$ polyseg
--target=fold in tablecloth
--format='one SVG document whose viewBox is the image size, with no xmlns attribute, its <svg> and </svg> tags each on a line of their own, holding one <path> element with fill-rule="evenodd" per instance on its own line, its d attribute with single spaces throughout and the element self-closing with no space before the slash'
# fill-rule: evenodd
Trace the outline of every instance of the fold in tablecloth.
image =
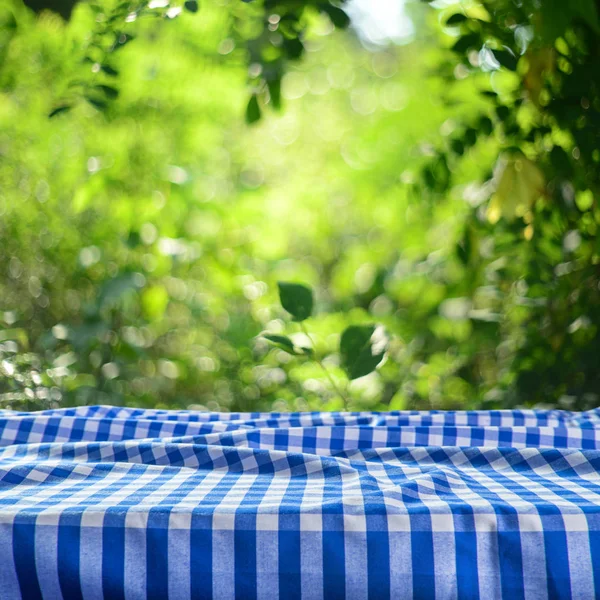
<svg viewBox="0 0 600 600">
<path fill-rule="evenodd" d="M 0 599 L 58 599 L 307 599 L 502 598 L 511 599 L 600 599 L 600 412 L 539 411 L 241 414 L 148 410 L 99 406 L 25 413 L 0 410 Z"/>
</svg>

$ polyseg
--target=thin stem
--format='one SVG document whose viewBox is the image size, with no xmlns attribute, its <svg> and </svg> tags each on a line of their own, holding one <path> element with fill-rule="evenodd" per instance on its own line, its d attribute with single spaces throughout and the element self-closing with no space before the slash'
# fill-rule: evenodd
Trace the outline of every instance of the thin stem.
<svg viewBox="0 0 600 600">
<path fill-rule="evenodd" d="M 344 406 L 344 410 L 348 412 L 348 402 L 345 394 L 342 392 L 330 373 L 316 353 L 316 346 L 314 341 L 312 337 L 307 330 L 303 322 L 299 323 L 301 330 L 307 337 L 311 343 L 314 351 L 314 359 L 321 368 L 325 374 L 328 380 L 335 391 L 342 400 Z"/>
</svg>

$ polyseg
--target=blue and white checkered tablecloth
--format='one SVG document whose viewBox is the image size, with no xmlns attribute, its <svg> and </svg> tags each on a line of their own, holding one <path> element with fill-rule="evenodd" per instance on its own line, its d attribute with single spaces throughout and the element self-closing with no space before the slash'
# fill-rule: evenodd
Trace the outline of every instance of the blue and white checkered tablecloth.
<svg viewBox="0 0 600 600">
<path fill-rule="evenodd" d="M 224 414 L 103 407 L 84 407 L 31 413 L 0 411 L 0 599 L 51 599 L 295 599 L 510 599 L 600 599 L 600 412 L 535 411 L 247 414 Z"/>
</svg>

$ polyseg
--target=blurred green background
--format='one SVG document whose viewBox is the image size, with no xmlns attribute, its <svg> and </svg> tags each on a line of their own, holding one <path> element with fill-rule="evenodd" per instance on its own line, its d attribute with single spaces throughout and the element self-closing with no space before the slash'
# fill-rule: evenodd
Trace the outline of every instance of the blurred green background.
<svg viewBox="0 0 600 600">
<path fill-rule="evenodd" d="M 265 331 L 303 337 L 278 304 L 277 280 L 305 282 L 315 290 L 319 314 L 306 323 L 333 378 L 343 381 L 337 350 L 340 331 L 349 324 L 382 323 L 391 342 L 381 369 L 349 385 L 350 408 L 371 410 L 483 408 L 542 405 L 579 409 L 599 405 L 600 260 L 598 190 L 598 28 L 595 2 L 582 2 L 565 17 L 557 3 L 540 26 L 532 10 L 519 18 L 523 3 L 503 2 L 447 4 L 354 1 L 344 6 L 353 19 L 349 28 L 335 27 L 326 10 L 305 11 L 301 36 L 304 52 L 298 61 L 281 60 L 275 36 L 284 7 L 228 0 L 203 1 L 197 12 L 170 13 L 166 3 L 154 3 L 167 16 L 124 19 L 134 38 L 101 64 L 89 59 L 93 37 L 116 2 L 79 3 L 68 22 L 50 11 L 35 13 L 16 0 L 0 7 L 0 399 L 3 408 L 43 408 L 56 405 L 101 404 L 236 411 L 336 410 L 342 403 L 317 365 L 268 346 L 258 335 Z M 271 63 L 279 69 L 282 103 L 259 86 Z M 255 98 L 263 116 L 248 114 L 248 98 Z"/>
</svg>

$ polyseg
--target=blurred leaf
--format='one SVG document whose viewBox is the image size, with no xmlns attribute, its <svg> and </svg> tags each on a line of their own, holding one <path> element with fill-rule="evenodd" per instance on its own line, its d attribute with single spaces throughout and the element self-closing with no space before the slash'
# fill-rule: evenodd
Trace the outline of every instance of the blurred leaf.
<svg viewBox="0 0 600 600">
<path fill-rule="evenodd" d="M 488 220 L 492 223 L 496 223 L 502 216 L 510 221 L 518 216 L 522 216 L 540 196 L 544 191 L 545 182 L 543 174 L 533 162 L 523 156 L 506 156 L 499 159 L 495 172 L 496 191 L 491 200 L 488 210 Z"/>
<path fill-rule="evenodd" d="M 304 321 L 312 315 L 313 307 L 313 294 L 311 289 L 306 286 L 300 284 L 283 282 L 278 282 L 278 286 L 280 299 L 283 308 L 292 315 L 294 321 Z"/>
<path fill-rule="evenodd" d="M 474 146 L 477 141 L 477 137 L 478 133 L 476 129 L 469 127 L 464 131 L 463 139 L 465 146 L 470 147 Z"/>
<path fill-rule="evenodd" d="M 493 129 L 493 124 L 492 120 L 488 117 L 485 116 L 480 119 L 479 124 L 478 126 L 480 131 L 485 135 L 489 135 L 492 133 Z"/>
<path fill-rule="evenodd" d="M 281 79 L 278 78 L 273 80 L 268 81 L 268 87 L 271 100 L 273 107 L 278 111 L 281 107 Z"/>
<path fill-rule="evenodd" d="M 459 38 L 452 47 L 452 50 L 457 53 L 462 54 L 468 50 L 472 48 L 478 50 L 481 48 L 482 44 L 481 38 L 479 34 L 474 33 L 470 33 Z"/>
<path fill-rule="evenodd" d="M 199 5 L 197 1 L 198 0 L 186 0 L 184 4 L 185 9 L 192 13 L 197 13 L 199 9 Z"/>
<path fill-rule="evenodd" d="M 49 118 L 51 118 L 57 115 L 71 110 L 72 107 L 69 105 L 61 105 L 52 110 L 49 114 Z"/>
<path fill-rule="evenodd" d="M 289 354 L 309 356 L 313 354 L 312 348 L 302 347 L 298 347 L 294 345 L 291 339 L 286 336 L 271 334 L 266 334 L 262 336 L 272 344 L 289 353 Z"/>
<path fill-rule="evenodd" d="M 504 121 L 510 116 L 511 112 L 509 107 L 504 105 L 499 105 L 496 109 L 496 114 L 498 118 L 500 121 Z"/>
<path fill-rule="evenodd" d="M 340 342 L 340 350 L 342 361 L 342 365 L 351 380 L 367 375 L 375 370 L 382 360 L 385 354 L 385 347 L 375 346 L 372 340 L 376 327 L 373 325 L 365 325 L 363 326 L 350 326 L 343 332 Z"/>
<path fill-rule="evenodd" d="M 126 241 L 126 243 L 130 248 L 134 248 L 138 247 L 141 243 L 141 237 L 138 231 L 132 230 L 128 232 L 128 235 Z"/>
<path fill-rule="evenodd" d="M 97 84 L 99 85 L 94 86 L 94 88 L 102 92 L 110 99 L 114 99 L 118 97 L 119 91 L 115 88 L 114 87 L 102 84 Z"/>
<path fill-rule="evenodd" d="M 466 16 L 460 13 L 456 13 L 452 15 L 446 20 L 445 26 L 455 26 L 460 24 L 468 20 Z"/>
<path fill-rule="evenodd" d="M 103 71 L 107 74 L 111 76 L 115 77 L 119 75 L 119 72 L 111 66 L 107 64 L 101 64 L 100 68 Z"/>
<path fill-rule="evenodd" d="M 458 138 L 456 138 L 451 140 L 450 145 L 451 148 L 454 153 L 460 156 L 462 156 L 465 150 L 463 141 Z"/>
<path fill-rule="evenodd" d="M 101 111 L 105 110 L 107 106 L 107 105 L 106 101 L 95 97 L 87 96 L 86 95 L 86 100 L 93 106 L 97 109 Z"/>
<path fill-rule="evenodd" d="M 321 3 L 319 6 L 320 9 L 327 14 L 336 28 L 344 29 L 350 24 L 350 20 L 346 12 L 339 8 L 330 4 L 326 3 Z"/>
<path fill-rule="evenodd" d="M 115 50 L 122 48 L 130 42 L 136 38 L 130 34 L 121 33 L 116 31 L 115 36 L 115 42 L 113 48 Z"/>
<path fill-rule="evenodd" d="M 252 124 L 260 120 L 261 116 L 261 113 L 256 93 L 250 97 L 247 107 L 246 112 L 246 121 L 248 124 Z"/>
<path fill-rule="evenodd" d="M 302 55 L 304 51 L 304 47 L 302 43 L 298 38 L 293 38 L 289 39 L 284 37 L 283 44 L 286 51 L 287 55 L 289 59 L 294 60 L 299 59 Z"/>
<path fill-rule="evenodd" d="M 490 51 L 493 55 L 500 65 L 506 68 L 511 71 L 515 71 L 517 67 L 517 59 L 514 54 L 507 50 L 494 50 L 490 49 Z"/>
<path fill-rule="evenodd" d="M 263 337 L 274 345 L 286 351 L 291 354 L 296 354 L 295 350 L 294 345 L 291 339 L 285 336 L 278 335 L 272 334 L 263 335 Z"/>
</svg>

